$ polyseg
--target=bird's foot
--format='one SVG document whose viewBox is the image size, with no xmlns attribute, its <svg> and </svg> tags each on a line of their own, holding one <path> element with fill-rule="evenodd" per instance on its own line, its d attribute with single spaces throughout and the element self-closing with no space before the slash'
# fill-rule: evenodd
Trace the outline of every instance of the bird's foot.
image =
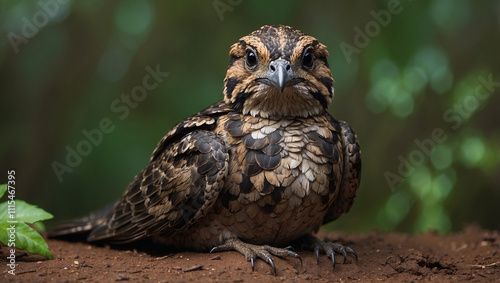
<svg viewBox="0 0 500 283">
<path fill-rule="evenodd" d="M 274 272 L 274 275 L 276 275 L 276 269 L 272 255 L 280 257 L 284 257 L 291 256 L 299 259 L 302 266 L 302 260 L 298 254 L 291 250 L 293 247 L 279 248 L 273 247 L 266 245 L 262 245 L 262 246 L 246 243 L 236 238 L 228 238 L 224 244 L 214 247 L 209 253 L 216 252 L 232 250 L 237 251 L 246 257 L 247 261 L 251 262 L 252 271 L 254 271 L 254 261 L 256 258 L 260 258 L 270 264 Z"/>
<path fill-rule="evenodd" d="M 345 263 L 347 259 L 347 253 L 353 254 L 357 262 L 358 261 L 358 257 L 356 252 L 351 248 L 347 246 L 344 246 L 338 243 L 328 242 L 322 241 L 315 237 L 310 235 L 306 235 L 305 244 L 314 250 L 315 256 L 316 254 L 317 263 L 319 263 L 319 257 L 320 251 L 330 257 L 332 261 L 333 269 L 335 269 L 335 265 L 336 263 L 335 258 L 335 254 L 342 254 L 344 259 L 342 263 Z"/>
</svg>

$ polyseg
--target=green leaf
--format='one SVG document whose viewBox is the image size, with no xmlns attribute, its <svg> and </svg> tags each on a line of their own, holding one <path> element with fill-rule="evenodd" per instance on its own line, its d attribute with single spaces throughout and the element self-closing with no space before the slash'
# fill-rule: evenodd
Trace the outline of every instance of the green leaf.
<svg viewBox="0 0 500 283">
<path fill-rule="evenodd" d="M 8 224 L 6 219 L 2 218 L 0 218 L 0 242 L 7 246 L 8 246 L 8 242 L 9 236 L 7 228 L 9 228 L 9 224 Z"/>
<path fill-rule="evenodd" d="M 15 204 L 11 204 L 11 211 L 15 212 L 13 215 L 16 218 L 10 218 L 7 220 L 15 220 L 20 221 L 31 224 L 36 222 L 45 220 L 53 218 L 53 215 L 39 208 L 35 205 L 32 205 L 21 200 L 15 200 Z M 10 215 L 8 215 L 8 202 L 0 203 L 0 219 L 6 219 L 12 215 Z"/>
<path fill-rule="evenodd" d="M 6 201 L 1 203 L 0 204 L 0 221 L 14 220 L 16 219 L 9 219 L 8 216 L 8 202 Z"/>
<path fill-rule="evenodd" d="M 52 255 L 49 250 L 47 244 L 41 235 L 35 230 L 23 222 L 32 223 L 36 223 L 40 221 L 52 218 L 53 216 L 49 213 L 41 209 L 34 205 L 29 204 L 21 200 L 10 200 L 0 204 L 0 241 L 5 245 L 10 246 L 14 243 L 8 241 L 15 238 L 15 247 L 19 249 L 23 249 L 30 253 L 41 255 L 48 259 L 52 259 Z M 15 223 L 9 223 L 8 221 L 11 221 Z"/>
<path fill-rule="evenodd" d="M 1 199 L 7 190 L 7 184 L 1 184 L 0 187 L 0 197 Z"/>
<path fill-rule="evenodd" d="M 49 249 L 47 244 L 41 235 L 35 230 L 26 224 L 21 222 L 16 223 L 14 224 L 8 223 L 2 219 L 0 223 L 0 241 L 6 245 L 8 245 L 8 240 L 11 234 L 11 230 L 6 230 L 8 228 L 14 227 L 10 225 L 15 225 L 14 231 L 15 239 L 15 246 L 16 248 L 25 250 L 30 253 L 37 254 L 41 255 L 48 259 L 52 259 L 52 255 Z"/>
<path fill-rule="evenodd" d="M 53 215 L 36 206 L 37 205 L 32 205 L 24 201 L 20 200 L 16 200 L 15 205 L 16 215 L 15 213 L 16 220 L 31 224 L 36 222 L 45 220 L 53 218 Z"/>
</svg>

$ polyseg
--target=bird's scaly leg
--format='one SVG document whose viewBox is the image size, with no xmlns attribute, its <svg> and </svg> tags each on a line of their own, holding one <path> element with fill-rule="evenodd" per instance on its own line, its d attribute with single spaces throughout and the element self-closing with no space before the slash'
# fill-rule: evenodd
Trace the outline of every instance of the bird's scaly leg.
<svg viewBox="0 0 500 283">
<path fill-rule="evenodd" d="M 251 261 L 252 272 L 254 269 L 254 261 L 256 258 L 260 258 L 270 264 L 273 269 L 275 276 L 276 274 L 276 270 L 272 256 L 284 257 L 291 256 L 299 259 L 302 266 L 302 260 L 298 254 L 290 250 L 293 247 L 279 248 L 273 247 L 266 245 L 255 245 L 244 242 L 236 238 L 228 238 L 224 244 L 214 247 L 209 253 L 215 252 L 226 251 L 232 250 L 237 251 L 246 257 L 247 261 Z"/>
</svg>

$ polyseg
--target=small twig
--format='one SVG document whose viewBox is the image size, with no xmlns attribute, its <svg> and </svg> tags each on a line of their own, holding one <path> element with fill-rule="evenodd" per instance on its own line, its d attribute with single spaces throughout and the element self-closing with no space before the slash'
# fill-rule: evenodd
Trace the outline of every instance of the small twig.
<svg viewBox="0 0 500 283">
<path fill-rule="evenodd" d="M 500 264 L 500 262 L 495 262 L 490 264 L 484 265 L 471 265 L 471 267 L 475 267 L 479 268 L 484 269 L 487 267 L 490 267 L 495 266 L 499 264 Z"/>
<path fill-rule="evenodd" d="M 457 249 L 456 250 L 457 253 L 459 251 L 465 249 L 469 246 L 466 244 L 463 245 Z"/>
<path fill-rule="evenodd" d="M 17 272 L 16 275 L 18 275 L 28 273 L 32 273 L 36 272 L 36 269 L 30 269 L 32 270 L 28 270 Z"/>
<path fill-rule="evenodd" d="M 195 265 L 190 267 L 184 268 L 182 268 L 183 273 L 184 272 L 188 272 L 202 269 L 203 267 L 203 265 Z"/>
</svg>

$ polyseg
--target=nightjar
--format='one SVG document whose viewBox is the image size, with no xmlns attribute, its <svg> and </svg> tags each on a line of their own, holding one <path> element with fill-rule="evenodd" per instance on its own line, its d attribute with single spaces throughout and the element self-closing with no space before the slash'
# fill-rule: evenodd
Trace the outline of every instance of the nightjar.
<svg viewBox="0 0 500 283">
<path fill-rule="evenodd" d="M 327 110 L 333 98 L 333 78 L 327 61 L 328 51 L 317 39 L 291 27 L 266 25 L 244 37 L 231 46 L 229 66 L 224 80 L 223 99 L 195 115 L 179 123 L 162 138 L 145 168 L 135 177 L 119 200 L 112 206 L 98 213 L 56 227 L 48 234 L 53 237 L 86 232 L 88 242 L 127 243 L 150 237 L 158 243 L 183 249 L 206 251 L 236 250 L 245 256 L 254 265 L 254 259 L 261 258 L 270 264 L 276 273 L 272 256 L 301 258 L 287 246 L 290 242 L 300 243 L 314 250 L 318 259 L 320 251 L 330 257 L 335 267 L 335 253 L 343 254 L 345 262 L 347 251 L 358 257 L 353 250 L 340 244 L 322 241 L 310 235 L 324 224 L 334 220 L 350 209 L 360 182 L 361 165 L 360 150 L 356 135 L 347 123 L 334 119 Z"/>
</svg>

